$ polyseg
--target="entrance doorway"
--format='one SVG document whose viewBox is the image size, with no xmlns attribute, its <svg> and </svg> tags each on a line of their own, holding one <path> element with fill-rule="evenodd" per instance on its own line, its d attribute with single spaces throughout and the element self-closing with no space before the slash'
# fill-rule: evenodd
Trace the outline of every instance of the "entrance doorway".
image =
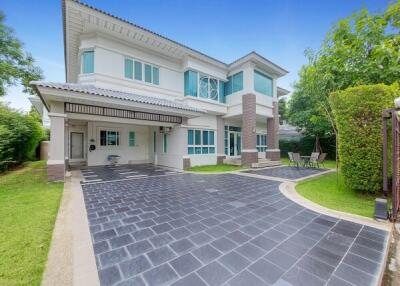
<svg viewBox="0 0 400 286">
<path fill-rule="evenodd" d="M 71 132 L 71 141 L 70 158 L 73 159 L 84 159 L 84 148 L 83 150 L 84 145 L 83 140 L 84 142 L 84 134 L 81 132 Z"/>
<path fill-rule="evenodd" d="M 229 156 L 234 157 L 240 156 L 241 154 L 241 143 L 242 145 L 241 138 L 241 132 L 233 131 L 229 131 Z"/>
</svg>

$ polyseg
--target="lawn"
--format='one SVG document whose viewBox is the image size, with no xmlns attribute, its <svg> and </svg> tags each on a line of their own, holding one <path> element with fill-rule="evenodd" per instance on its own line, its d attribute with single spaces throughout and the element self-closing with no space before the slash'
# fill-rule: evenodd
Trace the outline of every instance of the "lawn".
<svg viewBox="0 0 400 286">
<path fill-rule="evenodd" d="M 339 175 L 339 182 L 337 185 L 337 180 L 336 173 L 330 173 L 325 175 L 304 181 L 299 183 L 296 187 L 297 192 L 304 197 L 318 204 L 328 208 L 340 211 L 359 215 L 367 217 L 373 217 L 375 196 L 361 193 L 346 189 L 344 185 L 343 178 Z"/>
<path fill-rule="evenodd" d="M 0 271 L 0 285 L 40 285 L 46 261 L 56 216 L 58 210 L 63 188 L 63 183 L 48 183 L 45 166 L 45 162 L 41 161 L 26 163 L 23 167 L 0 175 Z"/>
<path fill-rule="evenodd" d="M 190 168 L 186 171 L 197 172 L 208 172 L 212 173 L 225 172 L 242 170 L 243 168 L 242 166 L 230 165 L 224 164 L 221 164 L 217 165 L 213 165 L 195 166 Z"/>
<path fill-rule="evenodd" d="M 334 169 L 336 168 L 336 161 L 332 160 L 327 160 L 324 162 L 324 166 L 320 165 L 321 168 L 325 168 Z M 289 159 L 284 157 L 283 157 L 280 159 L 283 165 L 289 165 Z"/>
</svg>

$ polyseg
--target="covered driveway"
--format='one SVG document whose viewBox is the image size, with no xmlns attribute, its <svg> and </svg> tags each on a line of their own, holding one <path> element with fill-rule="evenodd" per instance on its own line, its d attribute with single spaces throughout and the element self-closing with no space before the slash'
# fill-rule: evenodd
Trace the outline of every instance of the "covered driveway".
<svg viewBox="0 0 400 286">
<path fill-rule="evenodd" d="M 179 175 L 145 177 L 138 179 L 86 184 L 82 185 L 99 276 L 102 285 L 211 285 L 278 285 L 282 286 L 313 285 L 377 285 L 384 266 L 384 254 L 388 241 L 388 233 L 385 231 L 319 214 L 294 203 L 281 194 L 278 187 L 280 182 L 232 174 L 210 175 L 179 174 Z"/>
</svg>

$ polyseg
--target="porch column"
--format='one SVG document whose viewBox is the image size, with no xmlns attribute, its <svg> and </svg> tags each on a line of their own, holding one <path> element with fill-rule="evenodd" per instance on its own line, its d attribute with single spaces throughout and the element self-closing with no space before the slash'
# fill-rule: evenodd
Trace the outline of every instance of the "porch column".
<svg viewBox="0 0 400 286">
<path fill-rule="evenodd" d="M 256 98 L 255 94 L 246 94 L 242 96 L 242 143 L 241 160 L 242 164 L 248 166 L 254 163 L 258 162 L 258 155 L 256 147 Z"/>
<path fill-rule="evenodd" d="M 278 104 L 277 102 L 273 102 L 273 117 L 271 118 L 267 118 L 267 143 L 266 158 L 272 160 L 272 161 L 276 161 L 280 160 L 279 138 L 279 121 Z"/>
<path fill-rule="evenodd" d="M 226 158 L 225 151 L 224 152 L 225 147 L 224 142 L 225 138 L 224 135 L 225 129 L 224 131 L 225 125 L 224 119 L 220 116 L 217 116 L 217 160 L 217 164 L 222 164 L 224 159 Z"/>
<path fill-rule="evenodd" d="M 190 168 L 191 167 L 191 163 L 190 158 L 188 155 L 187 147 L 188 137 L 188 129 L 185 127 L 179 127 L 181 131 L 181 135 L 180 136 L 183 143 L 183 147 L 182 154 L 183 154 L 182 159 L 183 160 L 182 164 L 182 168 L 185 170 Z M 188 126 L 188 118 L 182 118 L 182 125 Z"/>
<path fill-rule="evenodd" d="M 64 181 L 65 169 L 65 119 L 66 115 L 61 113 L 49 113 L 50 123 L 50 131 L 49 154 L 49 158 L 47 162 L 48 181 Z"/>
</svg>

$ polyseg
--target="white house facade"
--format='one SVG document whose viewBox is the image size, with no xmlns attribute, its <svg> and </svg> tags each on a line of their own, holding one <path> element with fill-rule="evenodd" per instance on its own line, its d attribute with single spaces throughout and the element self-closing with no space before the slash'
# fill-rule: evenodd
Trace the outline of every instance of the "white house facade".
<svg viewBox="0 0 400 286">
<path fill-rule="evenodd" d="M 65 51 L 66 83 L 42 82 L 32 82 L 40 97 L 40 102 L 35 101 L 35 106 L 43 105 L 42 112 L 49 116 L 51 135 L 49 150 L 48 173 L 50 180 L 62 180 L 69 165 L 80 164 L 91 166 L 108 164 L 109 155 L 119 155 L 119 164 L 151 163 L 183 170 L 191 166 L 217 164 L 234 157 L 247 166 L 257 162 L 260 157 L 279 161 L 278 128 L 279 122 L 277 98 L 288 91 L 277 87 L 277 79 L 285 75 L 287 71 L 253 51 L 232 63 L 227 64 L 151 31 L 82 3 L 72 0 L 63 0 L 64 45 Z"/>
</svg>

